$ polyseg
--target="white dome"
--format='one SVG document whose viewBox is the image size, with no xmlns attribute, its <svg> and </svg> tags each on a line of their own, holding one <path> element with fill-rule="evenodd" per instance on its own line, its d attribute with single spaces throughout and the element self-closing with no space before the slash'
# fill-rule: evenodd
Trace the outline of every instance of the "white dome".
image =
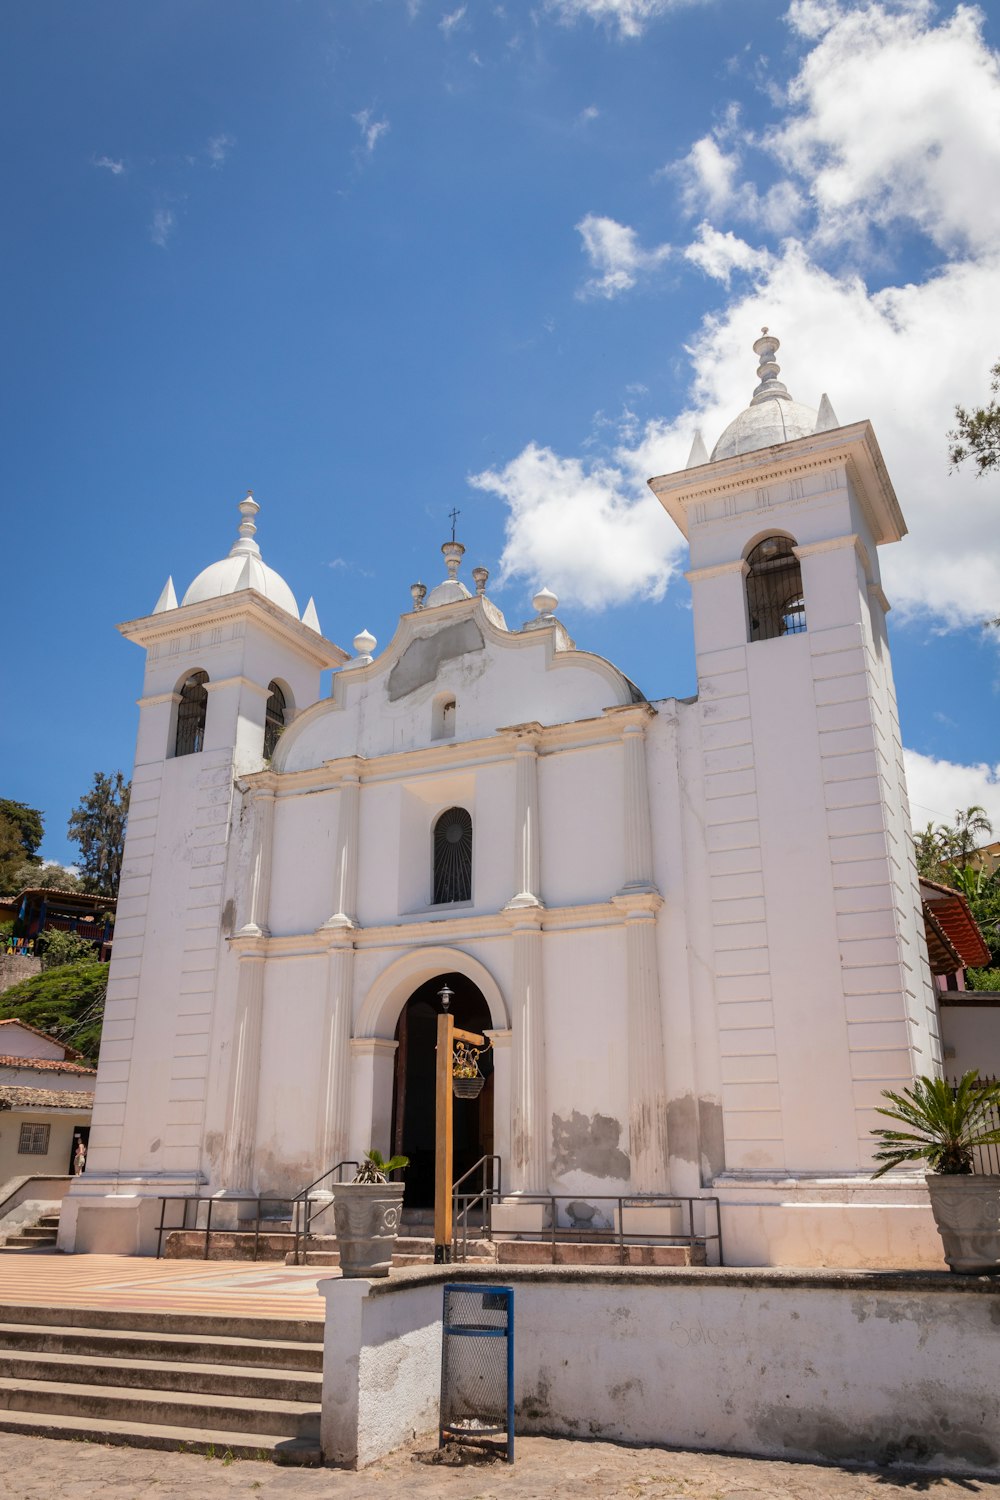
<svg viewBox="0 0 1000 1500">
<path fill-rule="evenodd" d="M 771 396 L 748 408 L 729 424 L 712 450 L 711 461 L 722 459 L 758 450 L 811 434 L 816 430 L 817 411 L 787 397 Z"/>
<path fill-rule="evenodd" d="M 298 620 L 300 615 L 296 599 L 286 581 L 261 559 L 259 546 L 253 538 L 256 531 L 253 518 L 260 509 L 249 493 L 239 507 L 242 518 L 238 539 L 227 557 L 206 567 L 193 581 L 183 596 L 182 605 L 201 602 L 252 588 Z"/>
<path fill-rule="evenodd" d="M 757 372 L 759 383 L 753 393 L 749 407 L 727 426 L 710 454 L 712 462 L 777 445 L 811 434 L 817 430 L 819 415 L 817 411 L 793 400 L 785 386 L 778 378 L 780 368 L 774 359 L 780 341 L 765 329 L 752 347 L 760 359 Z"/>
</svg>

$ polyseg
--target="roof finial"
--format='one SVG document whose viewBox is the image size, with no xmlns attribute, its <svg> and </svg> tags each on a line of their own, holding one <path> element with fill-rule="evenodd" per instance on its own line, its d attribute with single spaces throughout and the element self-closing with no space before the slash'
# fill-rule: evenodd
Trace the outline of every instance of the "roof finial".
<svg viewBox="0 0 1000 1500">
<path fill-rule="evenodd" d="M 461 513 L 459 509 L 453 508 L 449 515 L 452 525 L 451 543 L 455 543 L 456 539 L 456 530 L 457 518 Z"/>
<path fill-rule="evenodd" d="M 240 502 L 238 508 L 241 515 L 238 537 L 230 552 L 230 556 L 248 553 L 260 557 L 260 548 L 254 539 L 257 528 L 253 520 L 261 508 L 253 498 L 252 490 L 248 490 L 245 499 Z"/>
<path fill-rule="evenodd" d="M 754 391 L 751 400 L 751 406 L 756 405 L 767 399 L 791 399 L 788 391 L 784 384 L 777 379 L 781 368 L 773 358 L 781 343 L 776 337 L 769 335 L 768 329 L 765 325 L 761 331 L 761 336 L 752 346 L 759 359 L 757 373 L 759 384 Z"/>
</svg>

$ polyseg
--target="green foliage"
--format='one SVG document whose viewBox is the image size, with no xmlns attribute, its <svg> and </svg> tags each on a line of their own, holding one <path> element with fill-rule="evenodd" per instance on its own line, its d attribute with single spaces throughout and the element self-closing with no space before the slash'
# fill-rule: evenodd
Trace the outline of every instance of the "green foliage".
<svg viewBox="0 0 1000 1500">
<path fill-rule="evenodd" d="M 21 888 L 18 883 L 18 873 L 25 862 L 25 854 L 17 826 L 10 818 L 0 812 L 0 891 L 4 894 L 15 894 Z"/>
<path fill-rule="evenodd" d="M 96 956 L 93 943 L 75 932 L 53 929 L 46 930 L 39 942 L 41 965 L 43 971 L 72 963 L 93 962 Z"/>
<path fill-rule="evenodd" d="M 4 817 L 16 827 L 24 854 L 29 858 L 34 858 L 43 838 L 43 816 L 41 812 L 26 805 L 9 799 L 0 798 L 0 817 Z"/>
<path fill-rule="evenodd" d="M 86 961 L 64 965 L 45 971 L 0 993 L 0 1019 L 16 1018 L 52 1035 L 79 1050 L 89 1062 L 97 1062 L 108 975 L 108 964 Z"/>
<path fill-rule="evenodd" d="M 354 1183 L 385 1184 L 390 1173 L 403 1170 L 409 1165 L 409 1157 L 397 1154 L 387 1161 L 382 1156 L 380 1152 L 373 1148 L 366 1153 L 366 1157 L 354 1179 Z"/>
<path fill-rule="evenodd" d="M 973 1168 L 973 1149 L 978 1146 L 1000 1143 L 1000 1128 L 993 1123 L 1000 1105 L 1000 1083 L 977 1085 L 977 1073 L 972 1069 L 955 1088 L 941 1078 L 922 1077 L 915 1080 L 912 1089 L 904 1088 L 902 1095 L 886 1090 L 882 1094 L 893 1107 L 877 1106 L 877 1112 L 907 1127 L 903 1130 L 881 1127 L 871 1131 L 880 1143 L 873 1156 L 881 1164 L 873 1176 L 879 1177 L 892 1168 L 908 1162 L 925 1161 L 928 1170 L 945 1175 L 969 1175 Z"/>
<path fill-rule="evenodd" d="M 94 773 L 93 786 L 70 815 L 67 834 L 80 846 L 83 889 L 116 898 L 119 884 L 130 793 L 130 783 L 126 783 L 121 770 L 109 775 L 99 772 Z"/>
<path fill-rule="evenodd" d="M 967 990 L 1000 993 L 1000 967 L 992 967 L 978 969 L 972 968 L 965 970 L 965 982 Z"/>
<path fill-rule="evenodd" d="M 973 916 L 991 953 L 991 965 L 1000 965 L 1000 867 L 992 869 L 975 861 L 976 848 L 988 840 L 993 831 L 992 824 L 980 806 L 956 810 L 954 825 L 929 825 L 914 837 L 918 871 L 923 876 L 961 892 L 967 899 Z"/>
<path fill-rule="evenodd" d="M 960 405 L 955 407 L 956 426 L 948 435 L 948 457 L 953 468 L 972 458 L 979 476 L 1000 466 L 1000 405 L 993 399 L 988 404 L 968 410 Z M 1000 393 L 1000 361 L 991 370 L 991 389 L 994 394 Z"/>
</svg>

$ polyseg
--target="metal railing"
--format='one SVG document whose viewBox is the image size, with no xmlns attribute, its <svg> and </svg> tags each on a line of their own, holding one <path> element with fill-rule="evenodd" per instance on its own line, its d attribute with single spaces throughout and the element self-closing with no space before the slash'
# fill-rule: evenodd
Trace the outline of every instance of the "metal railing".
<svg viewBox="0 0 1000 1500">
<path fill-rule="evenodd" d="M 319 1185 L 334 1177 L 340 1182 L 344 1168 L 357 1169 L 357 1161 L 344 1161 L 339 1163 L 294 1196 L 252 1195 L 227 1195 L 223 1197 L 188 1195 L 160 1196 L 161 1211 L 157 1232 L 156 1258 L 162 1258 L 164 1236 L 173 1232 L 196 1233 L 204 1237 L 202 1259 L 209 1260 L 212 1235 L 235 1234 L 253 1236 L 253 1261 L 259 1258 L 261 1236 L 275 1231 L 273 1226 L 280 1225 L 276 1232 L 288 1234 L 291 1239 L 295 1265 L 300 1264 L 301 1247 L 307 1242 L 313 1221 L 330 1206 L 331 1198 L 316 1204 L 309 1196 Z M 254 1213 L 237 1213 L 236 1222 L 213 1227 L 213 1216 L 221 1208 L 228 1210 L 229 1205 L 254 1205 Z M 180 1222 L 166 1223 L 168 1204 L 181 1204 Z M 274 1211 L 287 1207 L 287 1213 Z M 204 1222 L 198 1223 L 203 1210 Z"/>
<path fill-rule="evenodd" d="M 469 1218 L 471 1213 L 481 1209 L 486 1238 L 491 1238 L 489 1206 L 502 1198 L 502 1167 L 500 1155 L 492 1154 L 482 1157 L 452 1185 L 452 1260 L 466 1261 L 469 1232 Z M 459 1190 L 478 1173 L 481 1179 L 478 1188 L 468 1187 L 464 1193 Z"/>
<path fill-rule="evenodd" d="M 1000 1145 L 993 1143 L 973 1148 L 973 1175 L 993 1175 L 1000 1174 Z M 994 1104 L 985 1111 L 981 1122 L 983 1130 L 1000 1130 L 1000 1105 Z M 976 1087 L 994 1086 L 998 1081 L 995 1076 L 980 1075 L 976 1081 Z M 957 1079 L 952 1078 L 948 1080 L 953 1089 L 957 1086 Z"/>
<path fill-rule="evenodd" d="M 293 1227 L 294 1239 L 292 1265 L 302 1264 L 301 1256 L 307 1248 L 313 1222 L 331 1207 L 333 1200 L 332 1195 L 319 1203 L 311 1196 L 320 1185 L 332 1179 L 336 1182 L 342 1182 L 344 1169 L 349 1168 L 356 1172 L 359 1165 L 356 1160 L 339 1162 L 298 1193 L 293 1201 Z"/>
<path fill-rule="evenodd" d="M 492 1222 L 491 1205 L 499 1200 L 500 1193 L 461 1194 L 457 1182 L 454 1197 L 456 1226 L 466 1214 L 464 1236 L 454 1235 L 453 1254 L 457 1260 L 465 1260 L 468 1239 L 467 1209 L 482 1201 L 485 1217 L 485 1237 L 494 1241 L 518 1240 L 549 1244 L 552 1265 L 557 1263 L 556 1249 L 560 1243 L 617 1245 L 619 1265 L 628 1264 L 628 1247 L 642 1245 L 706 1246 L 713 1242 L 717 1244 L 719 1264 L 723 1264 L 720 1202 L 716 1196 L 690 1197 L 668 1194 L 583 1195 L 579 1194 L 517 1194 L 517 1205 L 537 1204 L 549 1209 L 549 1223 L 538 1229 L 499 1229 Z M 629 1217 L 629 1211 L 639 1209 L 678 1210 L 687 1227 L 651 1232 Z M 559 1204 L 595 1209 L 591 1219 L 565 1212 L 570 1222 L 560 1224 Z M 614 1205 L 607 1228 L 593 1224 L 600 1212 L 595 1205 L 604 1203 Z M 696 1228 L 696 1205 L 703 1223 Z M 714 1232 L 710 1227 L 710 1215 L 714 1222 Z"/>
</svg>

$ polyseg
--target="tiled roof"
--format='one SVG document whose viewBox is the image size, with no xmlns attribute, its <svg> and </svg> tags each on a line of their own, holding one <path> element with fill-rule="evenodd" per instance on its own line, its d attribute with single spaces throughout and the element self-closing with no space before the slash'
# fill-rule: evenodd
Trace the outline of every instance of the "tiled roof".
<svg viewBox="0 0 1000 1500">
<path fill-rule="evenodd" d="M 7 1025 L 18 1026 L 27 1031 L 64 1049 L 65 1056 L 70 1060 L 80 1059 L 82 1054 L 59 1039 L 17 1018 L 0 1019 L 0 1028 Z"/>
<path fill-rule="evenodd" d="M 90 1110 L 93 1106 L 94 1098 L 93 1091 L 52 1090 L 28 1087 L 14 1086 L 0 1088 L 0 1110 L 31 1108 Z"/>
<path fill-rule="evenodd" d="M 12 1068 L 50 1071 L 77 1075 L 96 1076 L 96 1069 L 73 1062 L 54 1059 L 30 1058 L 0 1054 L 0 1068 Z"/>
<path fill-rule="evenodd" d="M 921 876 L 920 887 L 932 973 L 947 973 L 957 967 L 982 966 L 990 962 L 990 953 L 963 893 Z M 957 966 L 952 960 L 952 954 L 958 959 Z"/>
</svg>

